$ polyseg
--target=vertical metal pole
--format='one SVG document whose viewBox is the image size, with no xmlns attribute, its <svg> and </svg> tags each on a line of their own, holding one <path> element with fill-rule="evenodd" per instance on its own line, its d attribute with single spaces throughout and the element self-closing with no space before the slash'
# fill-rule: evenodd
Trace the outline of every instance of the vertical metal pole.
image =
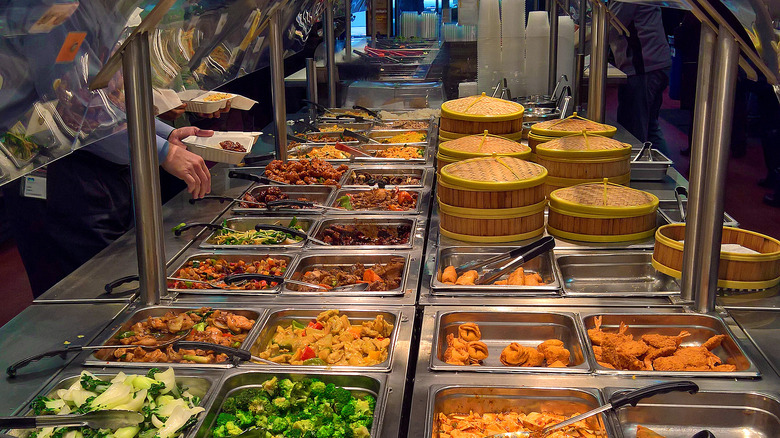
<svg viewBox="0 0 780 438">
<path fill-rule="evenodd" d="M 707 144 L 710 125 L 709 118 L 711 106 L 710 102 L 713 76 L 713 61 L 715 57 L 715 48 L 717 36 L 714 29 L 703 23 L 701 28 L 695 101 L 692 135 L 687 210 L 686 219 L 685 242 L 683 256 L 681 288 L 681 300 L 690 302 L 694 300 L 696 290 L 700 289 L 699 278 L 696 273 L 701 271 L 701 266 L 695 266 L 694 261 L 702 262 L 700 258 L 694 256 L 701 252 L 697 246 L 701 240 L 695 237 L 701 226 L 700 219 L 700 214 L 704 200 L 704 174 L 707 161 L 705 149 Z"/>
<path fill-rule="evenodd" d="M 558 40 L 558 7 L 557 0 L 548 0 L 548 8 L 550 24 L 550 39 L 548 57 L 549 57 L 548 84 L 548 94 L 552 95 L 556 85 L 557 79 L 557 62 Z"/>
<path fill-rule="evenodd" d="M 592 36 L 588 102 L 588 107 L 587 114 L 589 119 L 599 122 L 604 122 L 605 117 L 606 101 L 607 59 L 609 24 L 606 7 L 600 0 L 593 0 Z"/>
<path fill-rule="evenodd" d="M 352 47 L 351 39 L 352 33 L 351 27 L 352 17 L 352 7 L 351 0 L 345 0 L 345 58 L 347 61 L 351 61 Z"/>
<path fill-rule="evenodd" d="M 371 30 L 371 37 L 369 41 L 371 47 L 376 47 L 377 30 L 376 25 L 377 27 L 376 16 L 376 0 L 369 0 L 371 8 L 370 7 L 371 12 L 370 16 Z"/>
<path fill-rule="evenodd" d="M 575 61 L 575 69 L 574 78 L 573 97 L 575 104 L 576 111 L 582 112 L 583 100 L 583 84 L 585 57 L 586 34 L 587 24 L 587 0 L 579 0 L 579 17 L 578 49 Z"/>
<path fill-rule="evenodd" d="M 159 304 L 161 292 L 167 290 L 165 257 L 163 237 L 162 205 L 158 170 L 159 166 L 155 137 L 149 40 L 149 34 L 145 32 L 134 36 L 127 46 L 122 60 L 126 107 L 127 129 L 130 142 L 130 151 L 135 221 L 140 294 L 146 305 Z"/>
<path fill-rule="evenodd" d="M 336 91 L 336 74 L 335 51 L 335 40 L 334 19 L 333 2 L 329 0 L 326 2 L 325 17 L 325 32 L 327 59 L 328 97 L 328 103 L 329 107 L 334 108 L 337 106 Z"/>
<path fill-rule="evenodd" d="M 708 142 L 707 163 L 704 175 L 704 189 L 702 195 L 705 202 L 701 203 L 699 215 L 700 230 L 696 234 L 698 252 L 695 257 L 701 257 L 701 269 L 693 274 L 698 276 L 699 285 L 695 299 L 696 310 L 700 312 L 709 312 L 714 311 L 717 293 L 717 282 L 724 209 L 724 192 L 731 135 L 732 121 L 736 82 L 738 70 L 739 52 L 738 44 L 728 30 L 720 27 L 717 41 L 712 97 L 710 116 L 710 131 L 712 135 Z"/>
<path fill-rule="evenodd" d="M 284 63 L 282 39 L 282 32 L 279 20 L 279 13 L 275 12 L 270 20 L 269 33 L 270 59 L 270 68 L 272 87 L 272 94 L 275 128 L 275 140 L 276 156 L 278 160 L 287 161 L 287 139 L 286 106 L 284 74 Z"/>
<path fill-rule="evenodd" d="M 308 101 L 318 103 L 318 91 L 317 74 L 316 61 L 312 58 L 306 58 L 306 64 L 307 96 Z M 313 124 L 316 120 L 317 116 L 317 108 L 310 104 L 310 119 Z"/>
</svg>

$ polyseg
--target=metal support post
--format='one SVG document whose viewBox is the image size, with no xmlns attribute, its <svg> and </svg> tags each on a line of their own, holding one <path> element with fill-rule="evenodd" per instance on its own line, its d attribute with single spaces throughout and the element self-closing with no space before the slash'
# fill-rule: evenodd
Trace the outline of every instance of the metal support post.
<svg viewBox="0 0 780 438">
<path fill-rule="evenodd" d="M 284 63 L 282 39 L 282 32 L 279 20 L 279 13 L 275 12 L 270 20 L 269 31 L 270 61 L 270 68 L 272 87 L 272 94 L 275 128 L 275 140 L 276 156 L 278 160 L 287 161 L 287 139 L 286 106 L 284 74 Z"/>
<path fill-rule="evenodd" d="M 583 100 L 583 82 L 585 63 L 585 50 L 586 40 L 587 18 L 587 0 L 579 0 L 579 19 L 578 48 L 575 63 L 573 94 L 573 99 L 575 103 L 575 107 L 578 112 L 582 112 Z"/>
<path fill-rule="evenodd" d="M 352 46 L 351 39 L 351 35 L 352 7 L 351 0 L 345 0 L 345 58 L 347 61 L 351 61 Z"/>
<path fill-rule="evenodd" d="M 166 273 L 166 264 L 163 237 L 162 205 L 159 178 L 159 164 L 155 138 L 149 36 L 146 31 L 131 37 L 122 58 L 128 136 L 130 141 L 130 152 L 133 192 L 140 295 L 146 305 L 159 305 L 161 292 L 167 290 Z"/>
<path fill-rule="evenodd" d="M 376 47 L 377 32 L 376 7 L 376 0 L 369 0 L 371 8 L 370 9 L 371 13 L 370 14 L 371 34 L 369 42 L 370 46 L 374 48 Z"/>
<path fill-rule="evenodd" d="M 688 194 L 684 251 L 683 256 L 681 288 L 681 300 L 693 303 L 695 292 L 702 286 L 698 283 L 699 277 L 695 274 L 701 271 L 701 266 L 696 266 L 693 261 L 702 262 L 701 258 L 694 257 L 701 252 L 697 245 L 702 241 L 696 237 L 696 230 L 701 229 L 700 214 L 704 200 L 704 174 L 707 161 L 707 155 L 705 149 L 708 143 L 709 121 L 711 106 L 710 100 L 713 76 L 713 62 L 715 58 L 716 32 L 709 26 L 703 23 L 701 28 L 697 78 L 697 84 L 693 122 Z"/>
<path fill-rule="evenodd" d="M 609 23 L 606 6 L 599 0 L 592 1 L 593 7 L 591 54 L 589 83 L 588 104 L 587 116 L 592 120 L 603 123 L 605 118 L 606 100 L 607 60 Z"/>
<path fill-rule="evenodd" d="M 695 237 L 698 241 L 696 245 L 698 251 L 694 256 L 694 266 L 698 265 L 696 258 L 701 258 L 700 269 L 692 274 L 698 276 L 698 287 L 696 291 L 695 304 L 696 310 L 700 312 L 710 312 L 714 310 L 717 293 L 717 282 L 724 209 L 724 193 L 731 133 L 734 100 L 739 58 L 739 45 L 728 30 L 721 27 L 717 40 L 716 55 L 713 72 L 712 97 L 709 128 L 711 136 L 708 142 L 707 161 L 704 176 L 702 197 L 701 210 L 697 212 L 699 228 Z"/>
<path fill-rule="evenodd" d="M 306 69 L 307 91 L 307 99 L 312 102 L 318 103 L 318 91 L 317 74 L 316 61 L 312 58 L 307 58 L 305 67 Z M 317 114 L 317 109 L 314 105 L 310 105 L 310 118 L 312 123 L 316 122 Z"/>
<path fill-rule="evenodd" d="M 329 107 L 334 108 L 337 106 L 336 91 L 336 74 L 335 51 L 335 40 L 334 19 L 333 2 L 330 0 L 326 2 L 325 15 L 325 34 L 327 58 L 326 57 L 328 85 L 328 103 Z"/>
<path fill-rule="evenodd" d="M 550 24 L 550 39 L 548 57 L 549 57 L 548 84 L 548 94 L 552 95 L 556 85 L 557 79 L 557 63 L 558 41 L 558 7 L 557 0 L 547 0 Z"/>
</svg>

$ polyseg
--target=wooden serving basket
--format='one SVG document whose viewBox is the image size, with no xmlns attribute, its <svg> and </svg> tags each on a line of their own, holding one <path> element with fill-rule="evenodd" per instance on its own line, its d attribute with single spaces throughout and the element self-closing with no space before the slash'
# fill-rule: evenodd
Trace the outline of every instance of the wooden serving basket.
<svg viewBox="0 0 780 438">
<path fill-rule="evenodd" d="M 721 251 L 718 272 L 718 287 L 726 289 L 751 290 L 760 289 L 766 289 L 780 284 L 780 241 L 756 232 L 730 227 L 723 227 L 721 243 L 726 244 L 738 244 L 742 246 L 759 252 L 761 254 L 745 254 Z M 652 261 L 652 265 L 659 271 L 676 278 L 681 278 L 682 274 L 683 253 L 685 233 L 685 223 L 663 225 L 656 232 L 656 239 Z"/>
<path fill-rule="evenodd" d="M 441 105 L 440 132 L 456 134 L 480 134 L 486 130 L 496 135 L 511 134 L 521 134 L 524 111 L 524 107 L 518 103 L 487 96 L 483 92 L 482 95 L 457 99 L 445 102 Z"/>
<path fill-rule="evenodd" d="M 438 199 L 440 222 L 440 230 L 442 235 L 458 240 L 473 242 L 490 243 L 508 242 L 529 239 L 541 235 L 544 231 L 544 213 L 546 205 L 546 199 L 533 205 L 523 207 L 494 209 L 454 207 L 446 204 Z"/>
<path fill-rule="evenodd" d="M 502 136 L 496 136 L 485 132 L 482 134 L 465 136 L 455 140 L 446 141 L 439 144 L 437 156 L 438 161 L 437 168 L 439 172 L 444 165 L 473 158 L 496 156 L 503 156 L 512 157 L 528 161 L 531 155 L 531 151 L 529 147 L 518 142 L 506 138 Z"/>
<path fill-rule="evenodd" d="M 603 178 L 584 179 L 568 178 L 554 177 L 549 175 L 549 172 L 545 184 L 545 195 L 549 197 L 552 192 L 558 189 L 569 187 L 581 184 L 592 183 L 597 183 L 603 181 Z M 616 184 L 628 186 L 630 182 L 630 172 L 625 174 L 612 177 L 608 177 L 610 182 Z"/>
</svg>

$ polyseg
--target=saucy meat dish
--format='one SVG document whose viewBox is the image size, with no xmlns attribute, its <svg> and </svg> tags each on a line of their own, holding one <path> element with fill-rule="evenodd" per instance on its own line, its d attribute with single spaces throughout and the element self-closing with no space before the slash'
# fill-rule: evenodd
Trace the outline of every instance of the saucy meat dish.
<svg viewBox="0 0 780 438">
<path fill-rule="evenodd" d="M 219 143 L 219 145 L 222 149 L 230 151 L 239 152 L 247 152 L 247 149 L 241 144 L 237 142 L 227 140 Z"/>
<path fill-rule="evenodd" d="M 240 284 L 227 285 L 221 280 L 226 276 L 235 274 L 250 273 L 278 276 L 283 276 L 288 267 L 286 260 L 269 257 L 248 262 L 241 260 L 234 262 L 229 262 L 223 259 L 192 260 L 174 273 L 174 277 L 184 279 L 176 281 L 168 280 L 168 287 L 176 289 L 210 289 L 214 287 L 209 284 L 185 280 L 207 281 L 223 289 L 238 290 L 263 290 L 278 286 L 275 282 L 269 283 L 265 280 L 250 280 Z"/>
<path fill-rule="evenodd" d="M 536 412 L 524 413 L 511 411 L 491 413 L 493 412 L 477 413 L 473 412 L 444 414 L 440 412 L 435 415 L 435 437 L 440 438 L 482 438 L 498 434 L 510 432 L 538 432 L 547 427 L 564 421 L 582 413 L 580 412 L 568 416 L 553 412 Z M 545 438 L 584 438 L 607 437 L 606 432 L 596 418 L 592 417 L 577 422 L 563 428 L 547 434 Z"/>
<path fill-rule="evenodd" d="M 408 185 L 419 185 L 421 181 L 421 178 L 417 176 L 374 173 L 356 170 L 350 175 L 348 184 L 355 185 L 375 185 L 379 184 L 386 185 L 395 185 L 399 186 Z"/>
<path fill-rule="evenodd" d="M 317 237 L 330 245 L 341 246 L 364 245 L 402 245 L 408 243 L 411 232 L 411 226 L 406 224 L 398 226 L 380 225 L 346 225 L 337 224 L 328 226 L 321 231 Z"/>
<path fill-rule="evenodd" d="M 346 266 L 313 268 L 302 275 L 300 281 L 329 288 L 350 285 L 360 283 L 369 283 L 368 291 L 385 291 L 397 289 L 400 285 L 405 263 L 404 259 L 398 258 L 386 264 L 376 264 L 368 268 L 360 263 Z M 294 286 L 299 291 L 321 291 L 321 289 L 309 288 L 302 286 Z"/>
<path fill-rule="evenodd" d="M 341 165 L 335 168 L 328 162 L 318 159 L 307 160 L 306 158 L 301 160 L 284 162 L 279 160 L 274 160 L 266 166 L 265 175 L 271 179 L 288 184 L 301 185 L 315 184 L 334 185 L 338 186 L 338 182 L 342 176 L 349 168 L 345 165 Z"/>
<path fill-rule="evenodd" d="M 348 210 L 398 211 L 408 211 L 417 207 L 418 193 L 414 192 L 399 190 L 397 187 L 393 189 L 374 188 L 370 190 L 347 194 L 341 197 L 336 200 L 335 206 Z"/>
<path fill-rule="evenodd" d="M 289 196 L 281 191 L 280 187 L 273 186 L 265 188 L 256 193 L 254 192 L 244 194 L 241 199 L 245 201 L 239 204 L 241 208 L 265 208 L 266 203 L 281 200 L 288 200 Z M 296 200 L 306 202 L 312 202 L 305 197 L 300 197 Z M 297 209 L 310 207 L 292 206 L 285 206 L 285 208 L 292 208 Z"/>
<path fill-rule="evenodd" d="M 399 121 L 389 122 L 389 126 L 385 126 L 388 128 L 397 129 L 428 129 L 429 125 L 427 121 L 400 120 Z"/>
<path fill-rule="evenodd" d="M 227 355 L 209 350 L 176 348 L 172 343 L 162 348 L 150 348 L 170 339 L 171 335 L 182 334 L 190 329 L 190 333 L 183 340 L 203 342 L 239 348 L 256 321 L 228 311 L 204 307 L 199 309 L 176 313 L 169 311 L 161 317 L 151 317 L 135 323 L 127 330 L 119 333 L 107 342 L 112 345 L 126 345 L 126 348 L 99 349 L 95 354 L 100 360 L 127 362 L 221 363 L 228 359 Z"/>
<path fill-rule="evenodd" d="M 626 333 L 629 327 L 621 321 L 617 334 L 601 330 L 601 315 L 595 318 L 595 328 L 588 329 L 588 335 L 593 345 L 594 354 L 599 365 L 610 369 L 623 370 L 689 371 L 736 371 L 736 365 L 728 363 L 724 364 L 721 358 L 711 352 L 721 344 L 727 335 L 720 335 L 712 336 L 700 346 L 681 346 L 682 341 L 692 334 L 684 330 L 675 336 L 648 333 L 641 336 L 640 340 L 635 340 L 633 335 Z"/>
<path fill-rule="evenodd" d="M 292 365 L 347 366 L 372 366 L 383 362 L 387 359 L 393 325 L 384 320 L 384 315 L 377 315 L 373 320 L 355 324 L 351 322 L 347 316 L 334 309 L 322 312 L 314 319 L 305 323 L 294 320 L 287 327 L 277 326 L 275 333 L 268 346 L 258 356 L 273 362 Z"/>
</svg>

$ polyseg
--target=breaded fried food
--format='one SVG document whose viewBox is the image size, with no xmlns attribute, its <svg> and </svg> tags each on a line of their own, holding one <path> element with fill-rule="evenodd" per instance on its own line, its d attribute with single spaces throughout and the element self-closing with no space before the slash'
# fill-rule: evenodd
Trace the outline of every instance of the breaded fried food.
<svg viewBox="0 0 780 438">
<path fill-rule="evenodd" d="M 570 351 L 563 347 L 563 342 L 556 339 L 550 339 L 537 346 L 537 350 L 544 355 L 546 362 L 550 364 L 557 362 L 562 362 L 566 367 L 569 363 L 570 355 Z"/>
<path fill-rule="evenodd" d="M 636 438 L 667 438 L 664 436 L 659 434 L 648 428 L 641 425 L 637 425 L 637 429 Z"/>
<path fill-rule="evenodd" d="M 474 270 L 470 270 L 465 273 L 456 279 L 455 284 L 460 285 L 475 285 L 475 281 L 479 278 L 478 272 Z"/>
<path fill-rule="evenodd" d="M 535 367 L 544 365 L 545 356 L 537 350 L 529 347 L 525 347 L 528 349 L 528 358 L 525 363 L 520 366 L 527 367 Z"/>
<path fill-rule="evenodd" d="M 441 281 L 444 283 L 450 283 L 454 284 L 457 280 L 457 275 L 456 270 L 454 266 L 447 266 L 442 274 Z"/>
</svg>

